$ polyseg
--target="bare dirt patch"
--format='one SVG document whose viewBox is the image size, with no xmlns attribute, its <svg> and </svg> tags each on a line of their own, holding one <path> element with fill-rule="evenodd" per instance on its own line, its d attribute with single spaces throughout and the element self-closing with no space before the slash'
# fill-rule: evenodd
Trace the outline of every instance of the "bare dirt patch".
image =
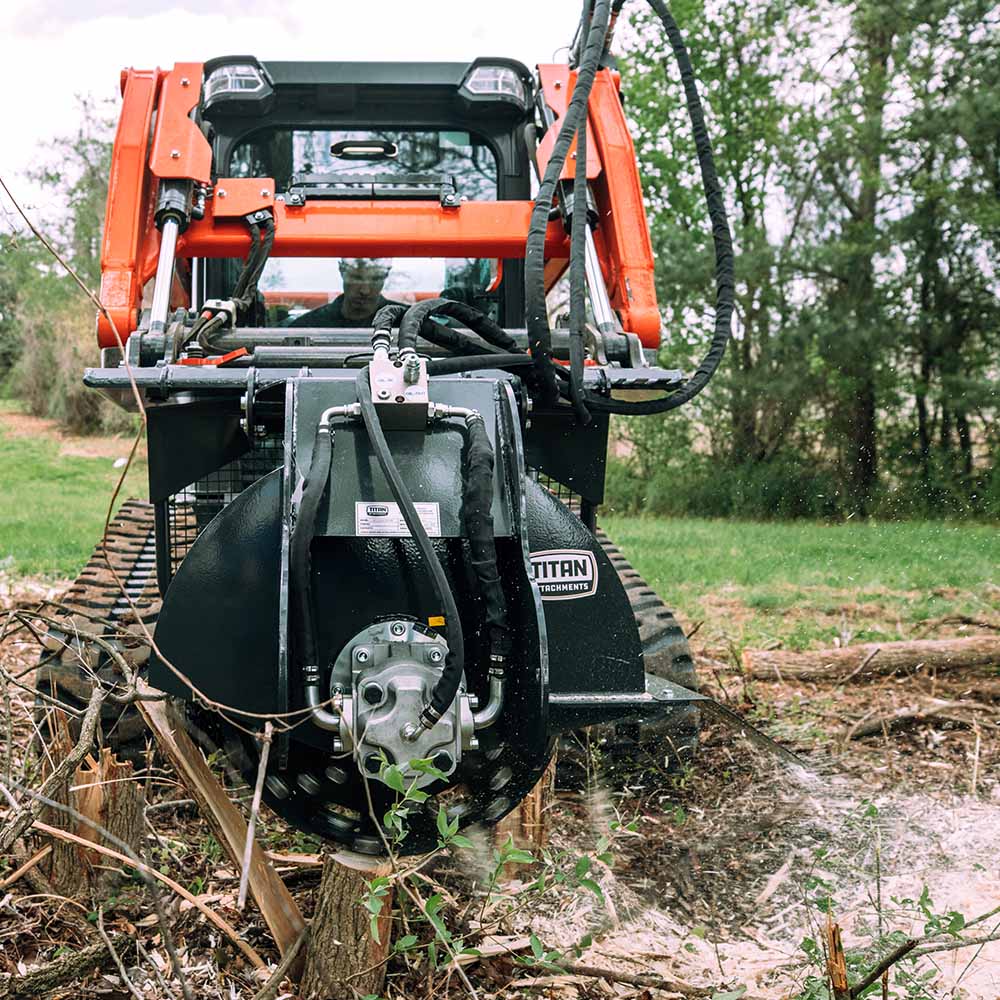
<svg viewBox="0 0 1000 1000">
<path fill-rule="evenodd" d="M 132 438 L 128 436 L 83 436 L 69 434 L 61 430 L 56 421 L 12 410 L 0 412 L 0 430 L 9 436 L 17 438 L 47 438 L 58 443 L 60 456 L 90 458 L 126 459 L 132 446 Z M 145 455 L 145 446 L 143 442 L 141 454 Z"/>
</svg>

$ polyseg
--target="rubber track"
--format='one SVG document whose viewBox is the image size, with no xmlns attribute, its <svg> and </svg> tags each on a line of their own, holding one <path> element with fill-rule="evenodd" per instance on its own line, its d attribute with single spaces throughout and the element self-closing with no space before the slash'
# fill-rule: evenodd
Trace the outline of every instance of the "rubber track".
<svg viewBox="0 0 1000 1000">
<path fill-rule="evenodd" d="M 148 661 L 149 649 L 144 630 L 153 631 L 161 605 L 156 580 L 156 572 L 153 505 L 132 498 L 123 502 L 107 533 L 61 601 L 63 608 L 54 616 L 65 620 L 64 629 L 49 628 L 36 678 L 36 688 L 81 711 L 89 699 L 92 683 L 88 670 L 111 682 L 115 679 L 115 670 L 106 654 L 86 639 L 90 635 L 111 638 L 132 666 L 141 669 Z M 135 708 L 106 703 L 102 710 L 101 733 L 104 742 L 126 758 L 136 758 L 146 751 L 145 725 Z M 38 698 L 35 711 L 40 720 L 47 713 L 48 703 Z"/>
</svg>

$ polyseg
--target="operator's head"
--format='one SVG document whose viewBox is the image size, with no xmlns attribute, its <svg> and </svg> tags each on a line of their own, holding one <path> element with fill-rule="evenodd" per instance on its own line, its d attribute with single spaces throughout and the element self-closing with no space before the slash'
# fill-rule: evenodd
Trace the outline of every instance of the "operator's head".
<svg viewBox="0 0 1000 1000">
<path fill-rule="evenodd" d="M 365 325 L 373 316 L 376 310 L 381 292 L 391 268 L 391 260 L 386 258 L 343 258 L 339 265 L 344 287 L 342 305 L 342 311 L 345 319 L 357 321 L 359 325 Z"/>
</svg>

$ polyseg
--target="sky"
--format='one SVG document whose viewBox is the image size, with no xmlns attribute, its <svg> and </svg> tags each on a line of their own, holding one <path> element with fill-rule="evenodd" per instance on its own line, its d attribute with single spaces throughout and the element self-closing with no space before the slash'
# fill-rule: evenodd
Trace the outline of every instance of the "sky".
<svg viewBox="0 0 1000 1000">
<path fill-rule="evenodd" d="M 580 0 L 243 0 L 31 0 L 5 0 L 0 5 L 0 92 L 4 93 L 0 173 L 23 203 L 47 216 L 59 208 L 45 202 L 43 192 L 22 176 L 45 154 L 44 144 L 55 136 L 74 132 L 78 94 L 119 99 L 119 71 L 128 66 L 145 69 L 236 53 L 251 53 L 263 60 L 374 60 L 465 61 L 483 55 L 510 56 L 530 66 L 552 60 L 557 49 L 570 43 L 579 14 Z"/>
</svg>

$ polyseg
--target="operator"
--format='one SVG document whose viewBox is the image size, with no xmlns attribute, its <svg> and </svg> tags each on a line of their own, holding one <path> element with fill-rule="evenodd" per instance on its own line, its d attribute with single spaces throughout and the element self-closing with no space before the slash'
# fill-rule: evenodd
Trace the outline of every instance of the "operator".
<svg viewBox="0 0 1000 1000">
<path fill-rule="evenodd" d="M 343 292 L 332 301 L 297 317 L 287 325 L 291 327 L 365 327 L 370 326 L 377 311 L 392 302 L 382 296 L 381 292 L 391 269 L 391 258 L 341 258 L 339 267 L 343 282 Z"/>
</svg>

